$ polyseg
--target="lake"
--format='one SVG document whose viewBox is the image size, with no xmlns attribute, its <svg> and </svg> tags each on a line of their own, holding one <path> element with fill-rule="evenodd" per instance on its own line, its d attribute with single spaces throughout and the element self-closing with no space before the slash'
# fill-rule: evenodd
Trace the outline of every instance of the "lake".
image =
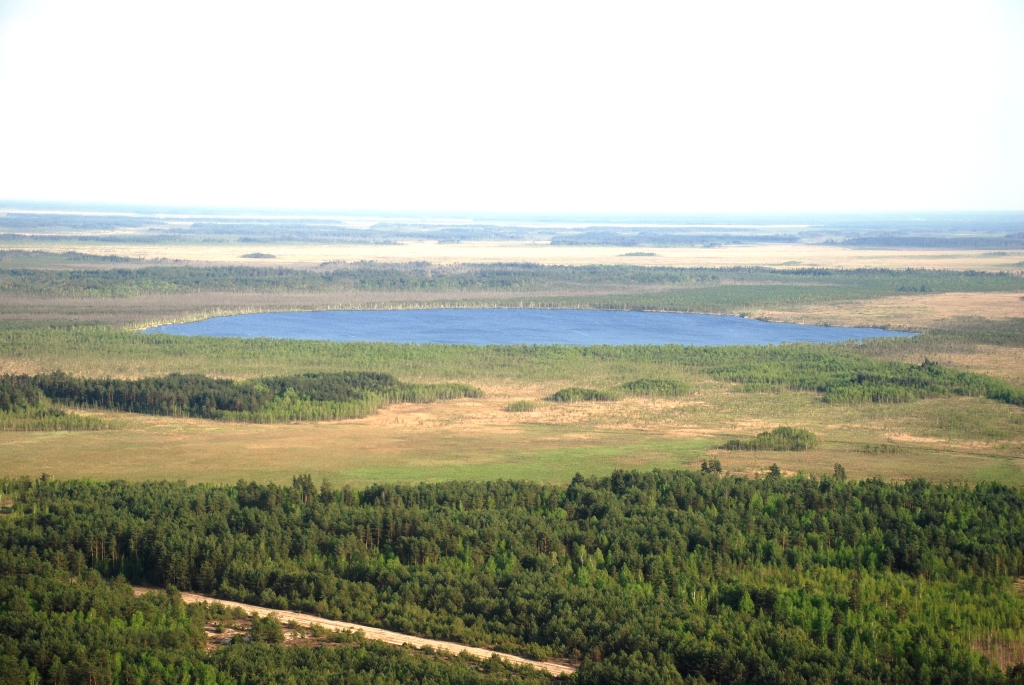
<svg viewBox="0 0 1024 685">
<path fill-rule="evenodd" d="M 830 327 L 768 322 L 734 316 L 632 311 L 535 309 L 452 309 L 358 310 L 265 313 L 217 317 L 191 323 L 160 325 L 144 332 L 178 335 L 253 338 L 259 337 L 321 340 L 488 345 L 536 344 L 589 345 L 675 344 L 710 346 L 733 345 L 771 345 L 789 342 L 832 342 L 883 337 L 902 337 L 914 334 L 871 328 Z"/>
</svg>

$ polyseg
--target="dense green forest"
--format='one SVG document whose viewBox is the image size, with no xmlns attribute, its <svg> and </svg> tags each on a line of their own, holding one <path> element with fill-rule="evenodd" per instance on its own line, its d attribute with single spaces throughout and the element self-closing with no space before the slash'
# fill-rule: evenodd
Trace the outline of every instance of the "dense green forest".
<svg viewBox="0 0 1024 685">
<path fill-rule="evenodd" d="M 513 682 L 529 685 L 551 681 L 530 669 L 513 668 L 496 659 L 480 663 L 462 657 L 442 660 L 364 640 L 354 635 L 335 636 L 340 643 L 317 647 L 273 645 L 273 634 L 282 630 L 268 619 L 259 622 L 270 630 L 250 630 L 251 642 L 231 644 L 208 654 L 204 624 L 228 616 L 221 608 L 202 604 L 183 605 L 177 592 L 152 592 L 137 596 L 123 578 L 108 580 L 90 569 L 71 574 L 65 566 L 31 551 L 0 549 L 0 685 L 21 685 L 25 683 L 87 684 L 184 683 L 199 685 L 349 683 L 360 685 L 408 684 L 484 685 Z"/>
<path fill-rule="evenodd" d="M 32 669 L 49 680 L 66 667 L 64 682 L 88 682 L 82 674 L 120 673 L 116 682 L 135 682 L 123 674 L 142 667 L 176 682 L 221 682 L 251 658 L 270 673 L 350 667 L 376 659 L 386 673 L 405 667 L 415 683 L 415 669 L 432 667 L 388 649 L 363 647 L 369 653 L 300 651 L 260 646 L 223 648 L 206 657 L 198 648 L 196 627 L 210 608 L 184 607 L 158 594 L 134 599 L 126 585 L 100 578 L 189 588 L 227 598 L 544 657 L 563 656 L 581 660 L 578 683 L 747 682 L 1024 683 L 1024 600 L 1012 583 L 1024 570 L 1024 491 L 992 483 L 971 487 L 914 482 L 847 481 L 838 467 L 835 476 L 745 479 L 704 472 L 617 472 L 607 478 L 575 478 L 568 487 L 505 481 L 339 489 L 298 476 L 290 487 L 241 482 L 234 486 L 35 480 L 2 481 L 7 514 L 1 517 L 0 656 L 11 669 Z M 466 668 L 460 681 L 455 665 L 448 682 L 486 682 Z M 270 682 L 253 674 L 247 682 Z"/>
<path fill-rule="evenodd" d="M 297 420 L 327 420 L 365 416 L 388 404 L 399 402 L 429 402 L 437 400 L 481 396 L 480 390 L 464 384 L 404 384 L 388 374 L 359 372 L 313 373 L 261 378 L 240 382 L 197 374 L 176 374 L 132 380 L 80 378 L 61 372 L 47 374 L 0 376 L 0 414 L 38 409 L 50 400 L 68 405 L 132 412 L 266 423 Z"/>
<path fill-rule="evenodd" d="M 811 291 L 846 290 L 845 298 L 872 297 L 911 292 L 953 292 L 1024 291 L 1024 278 L 1004 273 L 916 269 L 778 269 L 758 267 L 700 268 L 653 267 L 620 265 L 558 266 L 513 263 L 439 266 L 426 263 L 398 264 L 360 262 L 349 264 L 327 264 L 316 270 L 247 266 L 153 266 L 106 269 L 46 269 L 14 268 L 0 269 L 0 293 L 56 297 L 126 297 L 149 293 L 193 293 L 203 291 L 281 292 L 288 291 L 311 292 L 346 290 L 375 291 L 477 291 L 520 292 L 602 286 L 675 286 L 688 288 L 732 285 L 795 286 Z"/>
</svg>

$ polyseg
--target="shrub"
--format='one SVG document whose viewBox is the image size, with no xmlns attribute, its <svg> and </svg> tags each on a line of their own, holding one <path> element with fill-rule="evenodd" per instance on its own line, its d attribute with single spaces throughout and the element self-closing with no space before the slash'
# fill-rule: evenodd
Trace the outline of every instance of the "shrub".
<svg viewBox="0 0 1024 685">
<path fill-rule="evenodd" d="M 728 450 L 744 450 L 753 451 L 757 450 L 776 451 L 802 451 L 817 447 L 820 442 L 818 436 L 804 429 L 780 426 L 770 431 L 763 432 L 752 438 L 743 440 L 739 439 L 731 439 L 721 448 Z"/>
<path fill-rule="evenodd" d="M 639 379 L 619 385 L 622 391 L 629 395 L 647 397 L 678 397 L 689 393 L 689 386 L 679 381 L 668 379 Z"/>
<path fill-rule="evenodd" d="M 251 626 L 249 632 L 249 636 L 253 642 L 260 643 L 279 644 L 284 641 L 284 635 L 282 625 L 278 619 L 274 614 L 270 614 L 262 618 L 255 613 L 251 614 Z"/>
<path fill-rule="evenodd" d="M 900 454 L 908 452 L 904 447 L 897 445 L 885 443 L 868 443 L 863 446 L 860 451 L 869 454 Z"/>
<path fill-rule="evenodd" d="M 509 403 L 506 407 L 506 411 L 516 413 L 535 411 L 536 407 L 535 403 L 527 400 L 520 400 Z"/>
<path fill-rule="evenodd" d="M 620 399 L 619 393 L 612 391 L 584 388 L 571 387 L 559 390 L 550 397 L 550 401 L 568 403 L 574 402 L 609 401 L 614 401 Z"/>
<path fill-rule="evenodd" d="M 716 473 L 721 474 L 723 470 L 721 461 L 717 459 L 710 460 L 705 460 L 701 462 L 701 472 L 706 473 Z"/>
</svg>

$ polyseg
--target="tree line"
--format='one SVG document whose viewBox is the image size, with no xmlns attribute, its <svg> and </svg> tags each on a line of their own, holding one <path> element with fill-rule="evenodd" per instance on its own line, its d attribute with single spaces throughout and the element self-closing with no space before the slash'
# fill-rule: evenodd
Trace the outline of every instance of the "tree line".
<svg viewBox="0 0 1024 685">
<path fill-rule="evenodd" d="M 687 289 L 732 286 L 760 289 L 812 285 L 828 290 L 844 290 L 847 297 L 877 297 L 909 292 L 994 291 L 1023 291 L 1024 281 L 1011 273 L 920 269 L 778 269 L 767 267 L 675 267 L 616 265 L 556 266 L 519 263 L 479 264 L 441 266 L 423 262 L 401 265 L 367 262 L 347 264 L 327 263 L 321 269 L 245 266 L 144 266 L 137 268 L 95 269 L 51 269 L 11 268 L 0 270 L 0 293 L 61 297 L 128 297 L 148 293 L 187 293 L 221 291 L 271 292 L 376 291 L 470 291 L 519 292 L 605 286 L 674 286 Z M 636 295 L 635 300 L 641 305 L 645 299 Z M 813 298 L 815 289 L 805 289 Z"/>
<path fill-rule="evenodd" d="M 0 411 L 10 412 L 38 407 L 47 400 L 70 405 L 140 413 L 260 422 L 299 420 L 322 420 L 365 416 L 388 404 L 398 402 L 429 402 L 437 400 L 480 396 L 482 391 L 464 384 L 404 384 L 388 374 L 364 372 L 312 373 L 257 378 L 244 381 L 214 378 L 199 374 L 175 374 L 137 379 L 103 379 L 78 377 L 62 372 L 33 375 L 0 375 Z"/>
</svg>

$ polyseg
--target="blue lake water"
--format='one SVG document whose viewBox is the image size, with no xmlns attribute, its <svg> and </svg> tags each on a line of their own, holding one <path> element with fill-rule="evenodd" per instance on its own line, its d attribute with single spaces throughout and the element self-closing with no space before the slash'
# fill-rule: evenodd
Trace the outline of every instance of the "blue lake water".
<svg viewBox="0 0 1024 685">
<path fill-rule="evenodd" d="M 769 345 L 790 342 L 831 342 L 882 337 L 901 337 L 913 334 L 872 328 L 827 327 L 767 322 L 733 316 L 629 311 L 529 309 L 420 309 L 416 310 L 359 310 L 263 313 L 218 317 L 192 323 L 163 325 L 151 328 L 145 332 L 179 335 L 254 338 L 258 337 L 347 341 L 489 345 L 535 344 L 585 345 L 674 344 L 711 346 L 748 344 Z"/>
</svg>

